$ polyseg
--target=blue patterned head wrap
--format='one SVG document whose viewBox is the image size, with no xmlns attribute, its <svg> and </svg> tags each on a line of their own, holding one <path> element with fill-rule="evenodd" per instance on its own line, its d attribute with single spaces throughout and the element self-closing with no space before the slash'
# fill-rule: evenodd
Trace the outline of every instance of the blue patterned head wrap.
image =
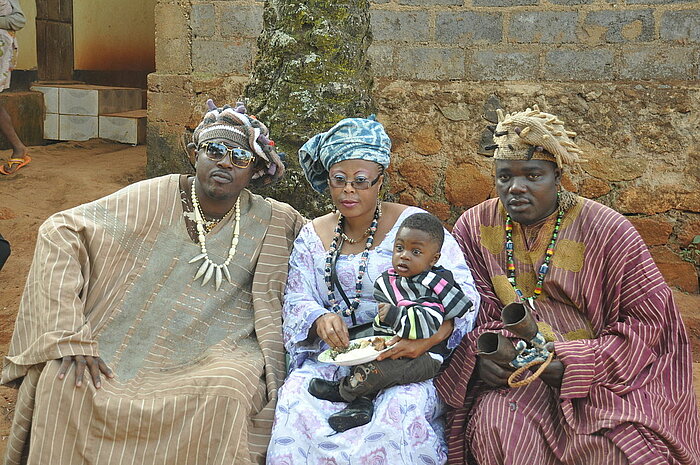
<svg viewBox="0 0 700 465">
<path fill-rule="evenodd" d="M 331 166 L 339 162 L 350 159 L 359 159 L 376 162 L 386 169 L 389 165 L 390 159 L 391 142 L 381 123 L 377 122 L 373 114 L 366 118 L 347 118 L 340 121 L 328 131 L 316 135 L 307 141 L 299 150 L 299 160 L 308 181 L 316 192 L 324 192 L 328 186 L 328 171 Z"/>
</svg>

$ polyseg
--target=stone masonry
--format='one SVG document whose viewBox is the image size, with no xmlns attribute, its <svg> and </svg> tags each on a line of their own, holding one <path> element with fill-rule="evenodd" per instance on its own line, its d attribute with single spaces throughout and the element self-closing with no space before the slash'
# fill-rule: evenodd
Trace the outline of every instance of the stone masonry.
<svg viewBox="0 0 700 465">
<path fill-rule="evenodd" d="M 482 0 L 374 0 L 371 10 L 372 44 L 369 51 L 374 78 L 374 96 L 379 118 L 386 126 L 394 144 L 390 194 L 398 201 L 423 206 L 451 225 L 462 211 L 493 195 L 492 160 L 480 153 L 486 101 L 494 95 L 507 111 L 520 110 L 535 103 L 560 116 L 577 136 L 588 162 L 565 176 L 566 187 L 627 214 L 641 233 L 669 283 L 689 292 L 698 292 L 697 267 L 680 256 L 700 230 L 700 10 L 696 0 Z M 207 97 L 220 103 L 235 101 L 245 90 L 256 53 L 256 40 L 262 29 L 263 3 L 255 0 L 161 0 L 156 9 L 156 72 L 149 76 L 149 174 L 187 170 L 187 162 L 166 162 L 165 154 L 182 152 L 181 136 L 199 122 Z M 273 136 L 285 127 L 271 127 Z"/>
</svg>

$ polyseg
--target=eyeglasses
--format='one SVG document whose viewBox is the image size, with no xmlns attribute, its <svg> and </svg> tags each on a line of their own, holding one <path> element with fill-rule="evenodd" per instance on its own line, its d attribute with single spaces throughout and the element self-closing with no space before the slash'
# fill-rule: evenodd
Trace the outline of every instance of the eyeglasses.
<svg viewBox="0 0 700 465">
<path fill-rule="evenodd" d="M 331 187 L 336 188 L 345 188 L 349 182 L 353 188 L 357 190 L 365 190 L 374 185 L 378 182 L 383 173 L 380 173 L 373 181 L 360 177 L 350 181 L 344 176 L 338 174 L 333 176 L 329 177 L 329 183 Z"/>
<path fill-rule="evenodd" d="M 232 147 L 220 142 L 206 142 L 200 145 L 199 150 L 204 149 L 207 157 L 208 158 L 213 161 L 218 162 L 224 159 L 229 154 L 232 165 L 238 168 L 247 168 L 251 163 L 255 157 L 254 153 L 239 147 Z"/>
</svg>

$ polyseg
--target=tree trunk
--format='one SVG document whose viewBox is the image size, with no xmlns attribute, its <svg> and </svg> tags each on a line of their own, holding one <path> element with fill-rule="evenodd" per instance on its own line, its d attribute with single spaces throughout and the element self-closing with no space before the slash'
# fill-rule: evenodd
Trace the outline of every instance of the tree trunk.
<svg viewBox="0 0 700 465">
<path fill-rule="evenodd" d="M 369 0 L 268 0 L 265 5 L 263 31 L 258 40 L 258 52 L 251 81 L 246 90 L 251 111 L 268 125 L 279 149 L 287 152 L 287 175 L 279 184 L 262 192 L 292 205 L 310 218 L 327 212 L 330 207 L 330 199 L 319 196 L 311 190 L 299 166 L 297 154 L 298 148 L 313 135 L 326 130 L 345 117 L 366 117 L 374 111 L 371 93 L 372 81 L 367 53 L 371 38 L 369 7 Z"/>
</svg>

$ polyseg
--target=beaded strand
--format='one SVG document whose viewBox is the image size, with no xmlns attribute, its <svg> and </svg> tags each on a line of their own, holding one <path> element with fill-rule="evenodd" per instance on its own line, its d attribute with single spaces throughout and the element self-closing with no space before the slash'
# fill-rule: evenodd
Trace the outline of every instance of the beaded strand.
<svg viewBox="0 0 700 465">
<path fill-rule="evenodd" d="M 359 306 L 360 302 L 362 287 L 362 280 L 367 268 L 369 251 L 373 243 L 378 224 L 379 218 L 381 214 L 381 208 L 379 204 L 374 214 L 373 220 L 369 228 L 369 234 L 363 251 L 360 260 L 360 264 L 355 285 L 355 296 L 352 300 L 348 309 L 344 310 L 341 309 L 333 291 L 332 272 L 332 268 L 342 245 L 344 235 L 343 230 L 344 218 L 342 214 L 339 215 L 338 223 L 335 229 L 333 239 L 330 245 L 328 254 L 326 258 L 324 279 L 328 289 L 328 298 L 331 305 L 331 310 L 337 313 L 341 313 L 346 316 L 350 316 Z"/>
<path fill-rule="evenodd" d="M 343 232 L 341 234 L 343 241 L 346 241 L 351 244 L 359 243 L 360 241 L 371 234 L 371 226 L 365 230 L 365 231 L 362 236 L 358 239 L 353 239 L 348 236 Z"/>
<path fill-rule="evenodd" d="M 538 271 L 538 279 L 531 299 L 536 299 L 542 292 L 543 283 L 546 275 L 550 268 L 549 264 L 554 253 L 555 244 L 558 236 L 564 211 L 560 209 L 557 216 L 551 240 L 547 248 L 544 260 Z M 517 287 L 516 283 L 514 253 L 514 246 L 512 238 L 513 221 L 509 214 L 506 214 L 505 232 L 506 236 L 506 240 L 505 245 L 507 257 L 507 276 L 508 280 L 513 287 L 516 293 L 520 299 L 525 299 L 522 291 Z"/>
<path fill-rule="evenodd" d="M 229 283 L 233 284 L 228 266 L 235 254 L 239 240 L 240 226 L 240 194 L 238 197 L 233 208 L 235 208 L 235 226 L 230 248 L 226 260 L 220 264 L 216 264 L 209 258 L 207 249 L 203 214 L 195 190 L 195 182 L 193 179 L 191 191 L 191 198 L 194 209 L 199 244 L 201 253 L 192 258 L 188 263 L 195 263 L 201 260 L 203 261 L 193 279 L 195 281 L 203 276 L 201 286 L 204 286 L 214 276 L 216 291 L 220 288 L 224 276 Z"/>
<path fill-rule="evenodd" d="M 204 229 L 207 234 L 224 218 L 228 216 L 236 207 L 236 205 L 232 206 L 230 210 L 220 218 L 215 218 L 211 220 L 207 219 L 202 209 L 197 201 L 196 208 L 201 218 L 202 216 Z M 196 200 L 196 195 L 195 198 Z"/>
</svg>

